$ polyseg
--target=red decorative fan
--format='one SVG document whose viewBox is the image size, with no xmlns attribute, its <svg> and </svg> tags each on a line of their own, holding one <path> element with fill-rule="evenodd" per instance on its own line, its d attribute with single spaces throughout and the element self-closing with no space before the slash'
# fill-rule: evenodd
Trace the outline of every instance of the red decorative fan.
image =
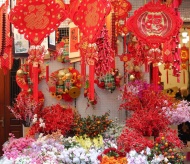
<svg viewBox="0 0 190 164">
<path fill-rule="evenodd" d="M 138 11 L 135 11 L 134 15 L 128 19 L 127 24 L 128 29 L 133 32 L 137 36 L 139 40 L 143 40 L 142 41 L 152 45 L 159 45 L 159 43 L 163 43 L 168 40 L 173 36 L 176 36 L 182 24 L 182 19 L 176 13 L 173 8 L 167 7 L 168 6 L 161 4 L 159 1 L 155 3 L 151 2 L 150 2 L 145 5 L 137 10 Z"/>
<path fill-rule="evenodd" d="M 111 9 L 111 4 L 106 0 L 83 0 L 80 5 L 79 8 L 79 9 L 75 14 L 73 18 L 74 23 L 79 27 L 84 36 L 88 36 L 90 44 L 91 43 L 92 43 L 96 40 L 97 36 L 99 36 L 103 26 L 105 23 L 105 16 L 108 15 Z"/>
<path fill-rule="evenodd" d="M 65 11 L 61 8 L 59 4 L 54 1 L 50 0 L 29 0 L 31 1 L 27 1 L 21 2 L 11 10 L 10 15 L 10 20 L 14 25 L 14 27 L 18 29 L 19 33 L 24 34 L 24 37 L 28 40 L 29 40 L 32 45 L 39 45 L 43 40 L 46 37 L 58 27 L 59 25 L 66 17 Z"/>
</svg>

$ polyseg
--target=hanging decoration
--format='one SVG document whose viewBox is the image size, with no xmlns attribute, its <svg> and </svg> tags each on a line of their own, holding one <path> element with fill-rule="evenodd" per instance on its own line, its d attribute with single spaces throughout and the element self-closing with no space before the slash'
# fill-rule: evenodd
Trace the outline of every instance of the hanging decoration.
<svg viewBox="0 0 190 164">
<path fill-rule="evenodd" d="M 172 50 L 172 44 L 171 46 L 172 42 L 172 41 L 170 38 L 170 40 L 164 43 L 163 44 L 163 50 L 162 48 L 163 54 L 164 70 L 166 70 L 166 81 L 168 85 L 169 82 L 169 75 L 168 71 L 172 69 L 172 64 L 174 61 Z"/>
<path fill-rule="evenodd" d="M 61 8 L 59 4 L 54 1 L 49 0 L 43 1 L 45 0 L 34 0 L 30 1 L 27 1 L 21 2 L 12 9 L 11 10 L 9 16 L 10 16 L 10 20 L 14 27 L 18 29 L 19 34 L 24 34 L 24 37 L 28 40 L 29 40 L 31 45 L 40 45 L 40 44 L 43 40 L 43 39 L 52 33 L 66 17 L 66 15 L 65 11 Z"/>
<path fill-rule="evenodd" d="M 158 81 L 155 79 L 158 79 L 158 62 L 162 62 L 163 60 L 162 52 L 161 47 L 161 43 L 165 43 L 165 42 L 170 40 L 170 38 L 174 38 L 172 40 L 173 47 L 172 45 L 173 57 L 173 74 L 178 77 L 179 77 L 179 71 L 180 62 L 178 49 L 176 48 L 179 38 L 178 36 L 179 30 L 182 25 L 182 20 L 179 15 L 177 11 L 170 7 L 167 7 L 167 5 L 163 5 L 160 1 L 154 2 L 155 1 L 151 1 L 145 5 L 137 10 L 136 10 L 134 15 L 127 20 L 127 26 L 129 30 L 133 32 L 139 42 L 142 42 L 143 46 L 147 46 L 149 47 L 147 55 L 145 56 L 148 60 L 148 63 L 153 63 L 153 77 L 155 77 L 154 83 L 156 91 L 158 88 Z"/>
<path fill-rule="evenodd" d="M 88 102 L 87 103 L 87 109 L 90 105 L 94 108 L 95 107 L 94 104 L 95 106 L 98 102 L 97 95 L 95 91 L 93 92 L 95 92 L 94 97 L 94 99 L 90 99 L 90 95 L 88 94 L 90 94 L 89 89 L 90 86 L 89 83 L 90 85 L 89 81 L 89 77 L 86 77 L 85 81 L 84 90 L 84 97 L 87 98 Z"/>
<path fill-rule="evenodd" d="M 49 88 L 49 92 L 51 92 L 52 96 L 57 98 L 57 100 L 62 100 L 62 99 L 66 101 L 72 101 L 73 99 L 78 98 L 80 94 L 81 82 L 81 76 L 77 70 L 72 67 L 68 67 L 70 68 L 65 68 L 58 70 L 54 72 L 50 75 L 48 84 Z"/>
<path fill-rule="evenodd" d="M 180 52 L 181 58 L 181 68 L 183 71 L 183 79 L 184 85 L 186 81 L 185 70 L 187 70 L 187 66 L 188 68 L 187 63 L 187 62 L 189 59 L 189 50 L 185 45 L 185 43 L 181 48 L 181 54 Z"/>
<path fill-rule="evenodd" d="M 17 85 L 21 88 L 22 91 L 30 93 L 33 93 L 33 85 L 34 75 L 32 76 L 33 69 L 32 65 L 28 62 L 25 62 L 27 63 L 21 65 L 21 68 L 17 70 L 16 75 L 16 81 Z M 45 79 L 45 76 L 46 72 L 43 64 L 40 64 L 40 65 L 37 70 L 38 71 L 38 75 L 37 77 L 39 81 L 39 82 L 44 79 Z"/>
<path fill-rule="evenodd" d="M 69 39 L 67 38 L 63 39 L 62 39 L 60 43 L 56 44 L 56 49 L 58 53 L 57 57 L 57 61 L 58 61 L 62 63 L 68 63 L 70 62 L 69 57 Z"/>
<path fill-rule="evenodd" d="M 121 74 L 120 74 L 118 69 L 112 69 L 112 71 L 111 71 L 100 78 L 97 78 L 95 81 L 95 82 L 99 88 L 105 89 L 111 92 L 111 93 L 118 87 L 120 87 L 120 82 L 122 78 Z"/>
<path fill-rule="evenodd" d="M 126 18 L 128 17 L 128 13 L 132 8 L 132 6 L 130 2 L 126 0 L 112 0 L 110 1 L 112 6 L 113 6 L 113 9 L 115 17 L 115 33 L 114 35 L 118 36 L 120 34 L 125 34 L 125 35 L 129 32 L 126 26 Z"/>
<path fill-rule="evenodd" d="M 43 63 L 44 59 L 44 54 L 45 56 L 46 51 L 44 46 L 39 46 L 40 45 L 36 46 L 30 46 L 29 50 L 28 51 L 29 56 L 28 57 L 28 62 L 32 64 L 32 63 L 36 62 L 39 63 Z"/>
<path fill-rule="evenodd" d="M 12 55 L 12 39 L 10 35 L 10 21 L 9 21 L 7 12 L 9 5 L 9 1 L 7 0 L 0 8 L 0 69 L 3 69 L 4 74 L 6 74 L 8 70 L 10 70 L 12 67 L 13 60 Z"/>
<path fill-rule="evenodd" d="M 38 93 L 38 62 L 42 59 L 43 55 L 44 54 L 38 54 L 39 50 L 42 50 L 38 46 L 42 43 L 43 39 L 52 33 L 60 24 L 66 17 L 66 13 L 64 9 L 60 7 L 60 5 L 55 1 L 49 0 L 43 1 L 45 0 L 32 0 L 30 1 L 22 1 L 19 3 L 12 9 L 11 10 L 9 15 L 10 21 L 18 31 L 20 34 L 24 34 L 25 39 L 28 40 L 33 47 L 31 48 L 34 50 L 35 54 L 33 54 L 33 51 L 28 52 L 30 53 L 29 60 L 34 60 L 33 63 L 33 96 L 37 101 Z"/>
<path fill-rule="evenodd" d="M 174 9 L 173 9 L 162 4 L 161 4 L 159 0 L 158 2 L 150 2 L 145 5 L 137 10 L 133 16 L 128 19 L 127 23 L 127 27 L 136 35 L 138 39 L 148 44 L 151 48 L 155 48 L 159 47 L 160 44 L 165 42 L 178 33 L 180 28 L 182 24 L 182 21 L 180 17 L 175 13 Z"/>
<path fill-rule="evenodd" d="M 110 39 L 108 36 L 108 31 L 105 26 L 104 26 L 99 37 L 98 37 L 96 41 L 97 49 L 97 58 L 95 65 L 95 73 L 97 77 L 100 77 L 106 74 L 112 70 L 110 69 L 114 69 L 115 67 L 115 62 L 114 58 L 115 54 L 114 50 L 111 48 Z"/>
<path fill-rule="evenodd" d="M 107 0 L 98 0 L 100 1 L 94 0 L 83 0 L 80 4 L 78 10 L 75 14 L 73 18 L 74 23 L 78 26 L 84 37 L 88 37 L 89 44 L 95 42 L 98 36 L 100 36 L 100 33 L 105 23 L 105 16 L 106 16 L 110 13 L 111 9 L 111 5 L 109 1 Z"/>
</svg>

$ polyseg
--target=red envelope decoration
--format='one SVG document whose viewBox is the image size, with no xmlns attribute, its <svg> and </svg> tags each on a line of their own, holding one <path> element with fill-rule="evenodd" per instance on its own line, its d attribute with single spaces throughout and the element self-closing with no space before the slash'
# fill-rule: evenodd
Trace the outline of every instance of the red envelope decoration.
<svg viewBox="0 0 190 164">
<path fill-rule="evenodd" d="M 168 6 L 161 4 L 159 1 L 155 3 L 151 2 L 147 3 L 147 4 L 135 11 L 134 15 L 127 20 L 127 25 L 128 29 L 134 33 L 138 38 L 140 40 L 149 44 L 156 44 L 163 43 L 168 40 L 173 36 L 176 36 L 182 24 L 182 20 L 179 15 L 177 15 L 173 8 L 167 7 Z"/>
<path fill-rule="evenodd" d="M 62 7 L 61 9 L 59 4 L 52 0 L 31 0 L 27 1 L 21 2 L 12 9 L 10 13 L 10 19 L 11 23 L 13 23 L 15 28 L 17 28 L 20 34 L 24 34 L 24 37 L 28 40 L 29 40 L 32 45 L 39 45 L 43 40 L 46 37 L 57 28 L 60 24 L 66 17 L 65 11 Z"/>
<path fill-rule="evenodd" d="M 74 23 L 78 26 L 81 32 L 83 33 L 84 37 L 86 37 L 88 36 L 90 44 L 91 43 L 92 43 L 96 40 L 97 36 L 99 36 L 103 26 L 105 23 L 105 16 L 108 15 L 111 10 L 111 5 L 109 1 L 107 0 L 83 0 L 80 5 L 78 10 L 75 14 L 73 18 Z"/>
</svg>

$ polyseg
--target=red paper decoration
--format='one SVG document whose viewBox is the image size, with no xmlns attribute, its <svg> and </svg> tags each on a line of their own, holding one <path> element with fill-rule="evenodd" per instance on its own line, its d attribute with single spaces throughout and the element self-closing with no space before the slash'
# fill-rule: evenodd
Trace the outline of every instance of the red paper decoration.
<svg viewBox="0 0 190 164">
<path fill-rule="evenodd" d="M 125 34 L 129 33 L 128 32 L 128 30 L 126 26 L 126 19 L 128 15 L 128 13 L 132 8 L 132 7 L 131 3 L 126 0 L 111 0 L 111 3 L 113 7 L 115 18 L 115 26 L 116 30 L 115 28 L 116 35 L 124 33 Z"/>
<path fill-rule="evenodd" d="M 158 46 L 161 43 L 163 43 L 170 39 L 172 36 L 176 36 L 182 24 L 182 20 L 181 19 L 176 13 L 173 8 L 167 7 L 168 6 L 162 4 L 158 1 L 157 3 L 150 2 L 145 5 L 137 10 L 133 16 L 128 19 L 127 24 L 128 29 L 133 32 L 138 38 L 140 40 L 150 45 Z"/>
<path fill-rule="evenodd" d="M 103 26 L 105 23 L 105 16 L 108 15 L 111 9 L 111 5 L 108 0 L 83 0 L 80 5 L 78 10 L 75 14 L 73 20 L 75 24 L 79 27 L 84 36 L 89 38 L 89 42 L 92 43 L 96 40 L 97 36 L 99 36 L 100 32 L 101 31 Z"/>
<path fill-rule="evenodd" d="M 59 25 L 66 17 L 65 11 L 61 8 L 59 4 L 54 1 L 50 0 L 29 0 L 31 1 L 27 1 L 21 2 L 11 10 L 10 15 L 10 19 L 11 23 L 13 23 L 15 28 L 17 28 L 19 33 L 24 35 L 24 37 L 28 40 L 29 40 L 32 45 L 39 45 L 43 40 L 46 37 L 58 27 Z"/>
<path fill-rule="evenodd" d="M 7 10 L 9 5 L 8 1 L 0 7 L 0 68 L 3 69 L 5 75 L 7 72 L 7 71 L 11 69 L 12 67 L 13 60 L 12 55 L 12 38 L 10 36 L 10 23 L 8 19 Z"/>
</svg>

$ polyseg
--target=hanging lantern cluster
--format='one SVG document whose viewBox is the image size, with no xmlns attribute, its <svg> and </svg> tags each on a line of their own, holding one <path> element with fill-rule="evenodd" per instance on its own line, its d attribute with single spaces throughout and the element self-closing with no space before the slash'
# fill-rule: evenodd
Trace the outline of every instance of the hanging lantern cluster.
<svg viewBox="0 0 190 164">
<path fill-rule="evenodd" d="M 179 15 L 177 10 L 162 3 L 158 0 L 159 1 L 150 1 L 145 5 L 134 12 L 134 15 L 130 17 L 127 21 L 127 26 L 129 30 L 133 32 L 133 34 L 137 37 L 137 41 L 140 43 L 141 49 L 145 50 L 145 52 L 137 55 L 144 55 L 141 57 L 146 59 L 142 62 L 146 65 L 148 63 L 153 63 L 153 76 L 157 79 L 159 73 L 157 68 L 158 66 L 158 62 L 164 62 L 162 52 L 162 44 L 168 42 L 170 43 L 166 43 L 172 45 L 164 48 L 166 50 L 164 53 L 171 54 L 168 51 L 171 51 L 173 60 L 171 61 L 172 63 L 173 74 L 179 78 L 180 64 L 180 55 L 178 47 L 179 39 L 178 34 L 183 22 Z M 158 81 L 154 80 L 155 89 L 159 88 L 158 87 Z M 136 62 L 136 54 L 134 57 Z M 147 49 L 144 47 L 150 47 Z M 168 65 L 170 61 L 167 61 Z"/>
</svg>

